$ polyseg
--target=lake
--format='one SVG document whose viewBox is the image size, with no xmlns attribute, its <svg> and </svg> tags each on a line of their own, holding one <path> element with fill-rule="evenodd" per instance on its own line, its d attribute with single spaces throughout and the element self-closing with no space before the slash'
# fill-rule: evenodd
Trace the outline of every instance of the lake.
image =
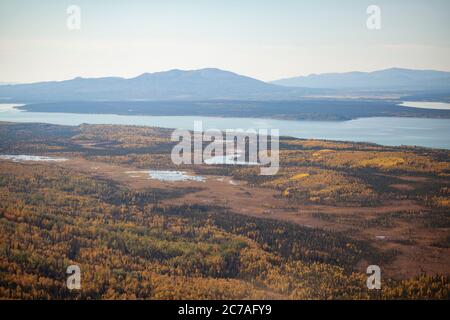
<svg viewBox="0 0 450 320">
<path fill-rule="evenodd" d="M 37 122 L 64 125 L 79 125 L 83 123 L 92 124 L 110 124 L 152 126 L 168 128 L 193 129 L 194 121 L 203 120 L 203 130 L 210 129 L 279 129 L 281 135 L 310 139 L 321 139 L 343 141 L 370 142 L 388 146 L 409 145 L 450 149 L 450 119 L 405 118 L 401 117 L 383 117 L 363 118 L 347 121 L 296 121 L 254 118 L 232 118 L 189 116 L 139 116 L 129 115 L 95 114 L 46 113 L 21 111 L 14 108 L 15 104 L 0 104 L 0 121 L 21 122 Z"/>
<path fill-rule="evenodd" d="M 433 102 L 413 101 L 406 101 L 408 102 L 403 102 L 399 105 L 401 106 L 413 108 L 425 109 L 444 110 L 450 110 L 450 103 L 437 102 Z"/>
<path fill-rule="evenodd" d="M 0 160 L 9 160 L 15 162 L 29 162 L 27 161 L 36 162 L 61 162 L 69 160 L 67 158 L 49 157 L 44 156 L 28 155 L 8 155 L 0 154 Z"/>
<path fill-rule="evenodd" d="M 189 181 L 204 182 L 205 178 L 202 176 L 190 175 L 183 171 L 163 170 L 143 170 L 139 171 L 131 171 L 125 172 L 132 177 L 139 177 L 143 173 L 149 176 L 149 179 L 152 179 L 162 181 L 172 182 Z"/>
</svg>

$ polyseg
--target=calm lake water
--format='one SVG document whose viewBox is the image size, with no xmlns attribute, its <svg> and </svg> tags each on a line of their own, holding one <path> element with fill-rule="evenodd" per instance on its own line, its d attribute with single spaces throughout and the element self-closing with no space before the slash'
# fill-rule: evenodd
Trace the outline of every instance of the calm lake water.
<svg viewBox="0 0 450 320">
<path fill-rule="evenodd" d="M 210 129 L 279 129 L 281 135 L 300 138 L 366 142 L 370 142 L 388 146 L 409 145 L 450 149 L 450 119 L 437 119 L 386 117 L 363 118 L 347 121 L 295 121 L 253 118 L 231 118 L 188 116 L 144 116 L 97 114 L 40 113 L 34 112 L 26 112 L 15 109 L 13 104 L 0 104 L 0 121 L 21 122 L 36 122 L 66 125 L 78 125 L 83 123 L 92 124 L 111 124 L 152 126 L 168 128 L 193 129 L 194 121 L 203 120 L 203 130 Z"/>
<path fill-rule="evenodd" d="M 205 178 L 202 176 L 191 175 L 186 172 L 182 171 L 166 170 L 143 170 L 139 171 L 131 171 L 125 172 L 132 177 L 139 177 L 139 175 L 143 173 L 148 175 L 150 180 L 151 179 L 163 181 L 170 182 L 191 181 L 204 182 Z"/>
<path fill-rule="evenodd" d="M 26 161 L 37 162 L 61 162 L 69 160 L 67 158 L 49 157 L 44 156 L 26 155 L 6 155 L 0 154 L 0 159 L 3 160 L 9 160 L 15 162 L 22 162 Z"/>
<path fill-rule="evenodd" d="M 450 103 L 434 102 L 426 102 L 418 101 L 420 102 L 411 101 L 407 101 L 409 102 L 404 102 L 400 104 L 401 106 L 414 108 L 427 109 L 446 110 L 450 110 Z"/>
</svg>

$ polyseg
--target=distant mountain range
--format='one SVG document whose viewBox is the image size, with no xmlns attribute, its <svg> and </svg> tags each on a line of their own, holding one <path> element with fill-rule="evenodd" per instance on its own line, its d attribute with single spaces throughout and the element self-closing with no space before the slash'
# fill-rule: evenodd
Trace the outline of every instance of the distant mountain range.
<svg viewBox="0 0 450 320">
<path fill-rule="evenodd" d="M 28 102 L 47 101 L 141 101 L 162 101 L 239 100 L 257 100 L 261 101 L 284 100 L 296 100 L 311 95 L 319 96 L 324 93 L 331 94 L 338 94 L 340 89 L 369 90 L 375 91 L 392 90 L 419 90 L 424 91 L 431 90 L 450 91 L 450 72 L 412 70 L 395 68 L 367 73 L 361 72 L 337 73 L 306 76 L 280 80 L 269 83 L 227 71 L 211 68 L 197 70 L 172 70 L 164 72 L 148 73 L 129 79 L 117 77 L 91 78 L 83 78 L 79 77 L 71 80 L 20 84 L 0 85 L 0 99 L 8 98 L 12 100 Z"/>
<path fill-rule="evenodd" d="M 247 99 L 266 100 L 293 98 L 298 98 L 311 91 L 295 88 L 289 88 L 268 83 L 227 71 L 210 68 L 189 71 L 177 70 L 172 70 L 164 72 L 145 73 L 137 77 L 128 79 L 117 77 L 95 78 L 76 78 L 71 80 L 0 86 L 0 97 L 6 98 L 43 101 L 78 100 L 105 100 L 109 101 L 126 100 L 205 100 L 215 99 L 232 100 Z"/>
<path fill-rule="evenodd" d="M 315 74 L 284 79 L 271 82 L 273 84 L 291 87 L 314 88 L 341 89 L 352 89 L 381 90 L 446 90 L 450 89 L 450 72 L 427 70 L 417 70 L 394 68 L 371 72 L 326 73 L 324 74 Z"/>
</svg>

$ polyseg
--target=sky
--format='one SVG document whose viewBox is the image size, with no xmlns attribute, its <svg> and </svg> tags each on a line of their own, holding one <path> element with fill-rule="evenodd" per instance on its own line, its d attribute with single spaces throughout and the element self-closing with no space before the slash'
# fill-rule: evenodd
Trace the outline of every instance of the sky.
<svg viewBox="0 0 450 320">
<path fill-rule="evenodd" d="M 370 71 L 394 67 L 450 71 L 450 1 L 445 0 L 274 0 L 71 0 L 0 0 L 0 82 L 16 83 L 70 79 L 76 77 L 97 77 L 110 76 L 133 77 L 143 73 L 179 69 L 189 70 L 210 67 L 220 68 L 266 81 L 315 73 L 358 71 Z M 368 29 L 366 23 L 369 16 L 366 11 L 369 5 L 377 5 L 381 11 L 381 28 L 377 30 Z M 66 12 L 70 4 L 80 7 L 80 29 L 70 30 L 66 21 L 72 16 Z"/>
</svg>

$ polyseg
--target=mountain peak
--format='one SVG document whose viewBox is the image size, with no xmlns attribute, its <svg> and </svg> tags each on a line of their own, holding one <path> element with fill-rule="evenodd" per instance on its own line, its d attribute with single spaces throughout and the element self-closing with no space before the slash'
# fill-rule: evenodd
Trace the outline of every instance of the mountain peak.
<svg viewBox="0 0 450 320">
<path fill-rule="evenodd" d="M 160 71 L 151 73 L 147 72 L 140 75 L 134 78 L 147 78 L 151 77 L 168 76 L 186 75 L 205 74 L 215 75 L 222 74 L 234 74 L 231 72 L 227 71 L 216 68 L 204 68 L 200 69 L 189 70 L 177 69 L 172 69 L 165 71 Z M 235 74 L 238 76 L 240 75 Z"/>
<path fill-rule="evenodd" d="M 291 99 L 303 96 L 303 91 L 298 89 L 292 89 L 274 85 L 249 77 L 216 68 L 204 68 L 195 70 L 185 70 L 175 69 L 151 73 L 145 73 L 133 78 L 76 78 L 72 80 L 49 83 L 38 83 L 29 85 L 25 87 L 19 85 L 9 89 L 0 86 L 0 95 L 22 98 L 32 99 L 81 100 L 133 100 L 137 99 L 146 100 L 242 100 Z"/>
</svg>

